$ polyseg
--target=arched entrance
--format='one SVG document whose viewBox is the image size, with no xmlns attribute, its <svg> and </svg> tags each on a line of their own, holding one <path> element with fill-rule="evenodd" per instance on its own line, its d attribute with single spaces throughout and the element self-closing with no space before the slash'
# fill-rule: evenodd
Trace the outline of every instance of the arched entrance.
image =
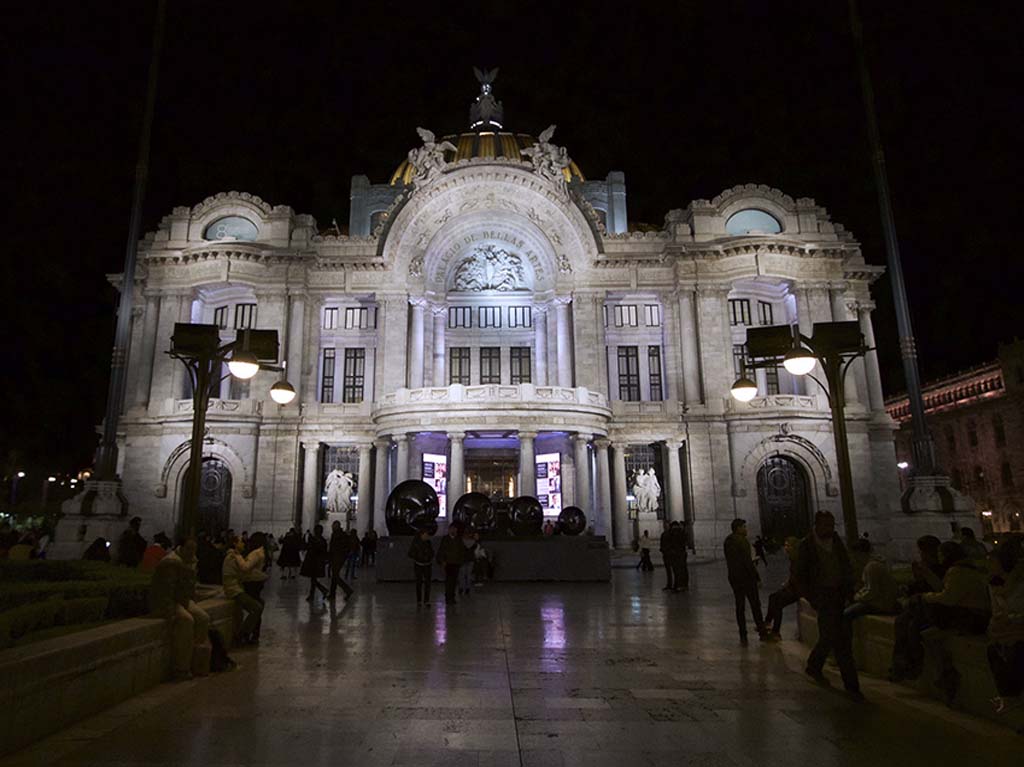
<svg viewBox="0 0 1024 767">
<path fill-rule="evenodd" d="M 203 460 L 199 495 L 197 529 L 215 536 L 230 528 L 230 509 L 232 486 L 232 477 L 229 467 L 220 458 L 208 457 Z M 185 470 L 183 478 L 183 487 L 187 486 L 189 469 Z"/>
<path fill-rule="evenodd" d="M 804 537 L 809 531 L 811 525 L 810 502 L 807 476 L 802 467 L 790 458 L 777 455 L 766 459 L 757 473 L 757 487 L 760 513 L 761 533 L 764 538 L 781 543 L 788 536 Z"/>
</svg>

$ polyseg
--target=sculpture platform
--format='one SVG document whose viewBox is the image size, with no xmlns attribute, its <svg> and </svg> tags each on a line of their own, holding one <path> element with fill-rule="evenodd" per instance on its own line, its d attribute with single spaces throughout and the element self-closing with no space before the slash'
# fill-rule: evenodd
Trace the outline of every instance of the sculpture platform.
<svg viewBox="0 0 1024 767">
<path fill-rule="evenodd" d="M 610 549 L 604 536 L 561 536 L 537 537 L 482 538 L 481 543 L 493 556 L 494 580 L 504 582 L 552 581 L 567 582 L 608 582 L 611 576 Z M 379 539 L 375 568 L 378 581 L 393 582 L 413 580 L 413 565 L 407 554 L 412 538 L 404 535 Z M 434 565 L 434 580 L 443 580 L 444 575 L 441 566 Z M 433 540 L 436 552 L 442 536 L 436 535 Z"/>
</svg>

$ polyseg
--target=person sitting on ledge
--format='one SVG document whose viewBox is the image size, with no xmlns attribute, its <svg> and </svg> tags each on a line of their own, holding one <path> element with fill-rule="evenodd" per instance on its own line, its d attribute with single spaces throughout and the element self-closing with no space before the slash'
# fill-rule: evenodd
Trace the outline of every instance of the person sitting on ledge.
<svg viewBox="0 0 1024 767">
<path fill-rule="evenodd" d="M 88 561 L 97 561 L 110 563 L 111 559 L 109 549 L 109 543 L 104 537 L 97 537 L 83 553 L 82 559 Z"/>
<path fill-rule="evenodd" d="M 243 556 L 245 545 L 239 536 L 231 537 L 230 546 L 222 566 L 222 581 L 225 597 L 232 600 L 245 616 L 235 638 L 241 643 L 247 643 L 252 636 L 256 626 L 260 621 L 263 610 L 263 604 L 245 592 L 243 582 L 250 572 L 257 564 L 255 560 L 250 564 Z"/>
<path fill-rule="evenodd" d="M 150 586 L 149 599 L 151 614 L 169 620 L 172 625 L 172 648 L 175 680 L 186 680 L 192 677 L 192 659 L 194 647 L 206 643 L 210 619 L 208 614 L 194 602 L 196 579 L 196 571 L 194 565 L 196 554 L 196 540 L 190 537 L 182 541 L 178 549 L 168 553 L 157 563 Z"/>
<path fill-rule="evenodd" d="M 889 680 L 897 682 L 919 677 L 923 668 L 924 654 L 922 632 L 930 628 L 968 634 L 982 634 L 986 630 L 991 611 L 986 573 L 970 561 L 961 545 L 953 540 L 940 545 L 940 559 L 947 569 L 941 590 L 912 597 L 903 612 L 897 617 L 895 625 L 895 642 Z M 937 682 L 950 703 L 955 696 L 959 677 L 947 652 L 940 650 L 940 676 Z"/>
<path fill-rule="evenodd" d="M 780 633 L 784 609 L 788 606 L 798 602 L 801 594 L 797 581 L 796 567 L 797 555 L 800 539 L 795 536 L 788 536 L 783 546 L 789 562 L 789 573 L 787 579 L 780 589 L 769 595 L 768 610 L 765 616 L 765 625 L 769 627 L 768 641 L 777 642 L 781 640 Z"/>
<path fill-rule="evenodd" d="M 939 553 L 941 542 L 935 535 L 926 535 L 919 538 L 916 543 L 920 559 L 911 562 L 913 578 L 907 589 L 907 595 L 912 596 L 925 593 L 940 591 L 947 568 L 940 560 Z"/>
<path fill-rule="evenodd" d="M 1021 538 L 1013 538 L 997 547 L 990 555 L 989 561 L 991 570 L 990 588 L 992 615 L 988 628 L 988 640 L 987 657 L 998 695 L 991 701 L 996 712 L 1000 714 L 1021 703 L 1021 697 L 1024 692 L 1024 554 Z"/>
<path fill-rule="evenodd" d="M 860 538 L 851 545 L 851 550 L 866 560 L 860 578 L 861 586 L 854 596 L 853 601 L 844 611 L 844 620 L 851 621 L 859 617 L 872 614 L 881 615 L 893 615 L 899 612 L 897 597 L 898 587 L 887 562 L 883 557 L 873 553 L 870 541 L 865 538 Z"/>
<path fill-rule="evenodd" d="M 140 571 L 146 573 L 153 572 L 158 564 L 172 547 L 172 543 L 165 533 L 159 532 L 154 536 L 153 541 L 144 551 L 139 567 Z"/>
<path fill-rule="evenodd" d="M 972 528 L 963 526 L 960 530 L 960 544 L 963 547 L 968 559 L 979 562 L 985 562 L 988 556 L 988 550 L 982 542 L 978 541 Z"/>
</svg>

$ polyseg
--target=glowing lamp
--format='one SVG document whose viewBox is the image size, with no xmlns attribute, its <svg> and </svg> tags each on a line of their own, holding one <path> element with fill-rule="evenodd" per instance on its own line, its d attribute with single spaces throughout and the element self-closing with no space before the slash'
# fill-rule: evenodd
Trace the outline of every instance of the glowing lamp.
<svg viewBox="0 0 1024 767">
<path fill-rule="evenodd" d="M 733 385 L 731 389 L 731 394 L 737 401 L 744 402 L 748 402 L 754 398 L 757 394 L 757 386 L 755 382 L 745 377 L 740 377 Z"/>
<path fill-rule="evenodd" d="M 27 474 L 23 471 L 18 471 L 17 473 L 17 477 L 20 478 L 24 478 L 26 475 Z"/>
<path fill-rule="evenodd" d="M 785 356 L 782 364 L 791 375 L 801 376 L 809 374 L 814 368 L 817 363 L 817 359 L 806 349 L 802 347 L 798 347 L 788 352 Z"/>
<path fill-rule="evenodd" d="M 295 388 L 286 380 L 280 380 L 271 387 L 270 394 L 273 401 L 281 405 L 286 405 L 293 401 L 296 396 Z"/>
<path fill-rule="evenodd" d="M 237 378 L 244 380 L 252 379 L 259 370 L 259 361 L 253 353 L 245 351 L 236 351 L 228 362 L 228 367 L 231 374 Z"/>
<path fill-rule="evenodd" d="M 906 470 L 909 466 L 909 463 L 905 461 L 900 461 L 897 463 L 897 467 L 902 470 Z"/>
</svg>

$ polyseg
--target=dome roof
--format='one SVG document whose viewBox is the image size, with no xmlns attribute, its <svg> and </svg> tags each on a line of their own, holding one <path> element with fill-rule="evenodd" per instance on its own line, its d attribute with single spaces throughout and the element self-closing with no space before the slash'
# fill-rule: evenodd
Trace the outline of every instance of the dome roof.
<svg viewBox="0 0 1024 767">
<path fill-rule="evenodd" d="M 522 150 L 537 143 L 536 138 L 527 134 L 498 131 L 468 131 L 461 134 L 444 136 L 439 142 L 448 141 L 457 147 L 455 152 L 445 151 L 445 160 L 450 163 L 473 158 L 500 158 L 529 161 L 529 157 L 521 155 Z M 394 172 L 389 183 L 393 185 L 403 185 L 411 183 L 415 169 L 406 159 Z M 571 161 L 569 166 L 562 171 L 567 182 L 586 180 L 575 162 Z"/>
</svg>

